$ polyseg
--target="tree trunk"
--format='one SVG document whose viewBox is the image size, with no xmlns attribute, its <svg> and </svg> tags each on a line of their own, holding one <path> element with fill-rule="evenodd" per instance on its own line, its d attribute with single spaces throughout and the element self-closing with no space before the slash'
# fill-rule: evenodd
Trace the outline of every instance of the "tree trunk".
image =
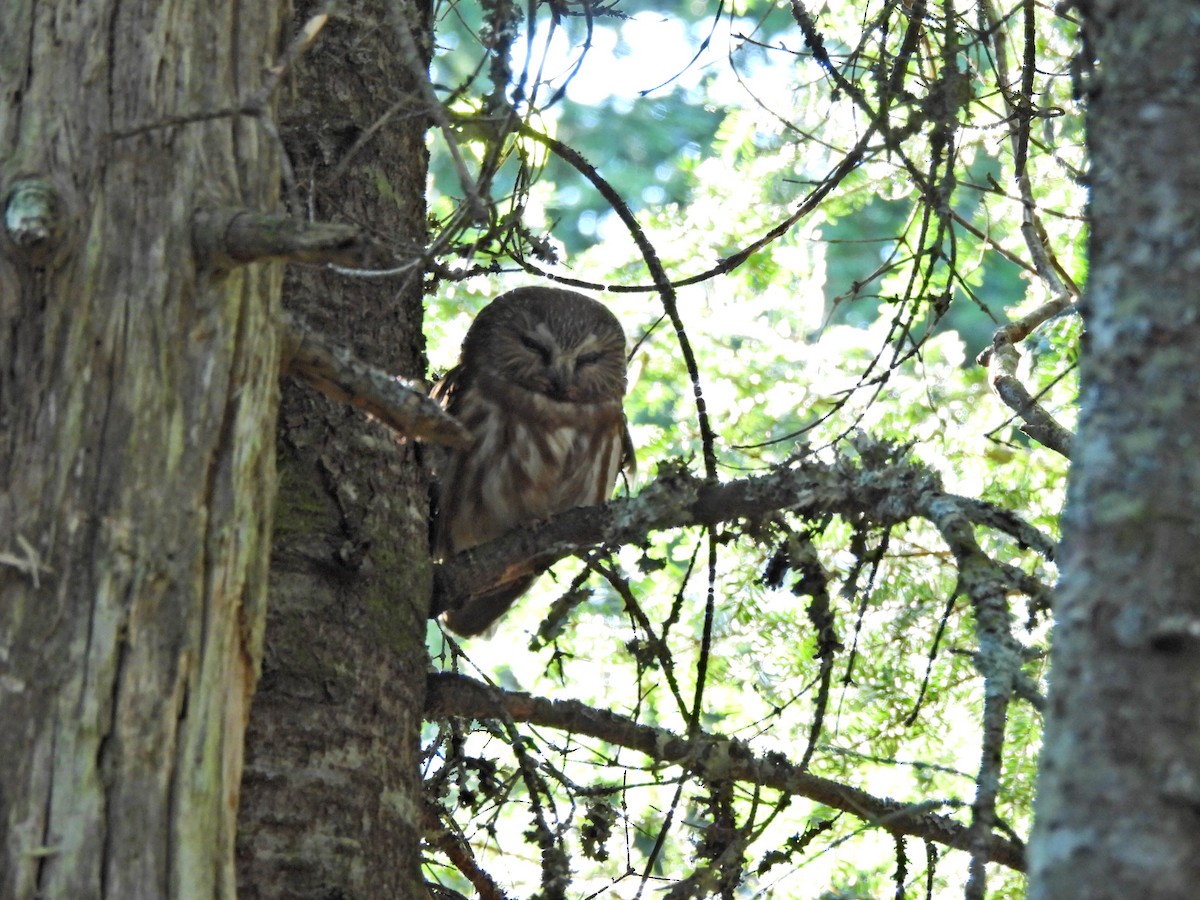
<svg viewBox="0 0 1200 900">
<path fill-rule="evenodd" d="M 1097 66 L 1088 83 L 1093 227 L 1087 305 L 1088 339 L 1083 358 L 1082 416 L 1071 475 L 1061 589 L 1057 600 L 1051 698 L 1040 774 L 1036 824 L 1031 849 L 1031 898 L 1192 898 L 1200 881 L 1200 855 L 1195 852 L 1200 809 L 1200 458 L 1200 133 L 1199 4 L 1193 0 L 1096 0 L 1080 4 Z"/>
<path fill-rule="evenodd" d="M 419 898 L 421 785 L 418 759 L 427 661 L 425 643 L 431 574 L 427 532 L 427 491 L 412 444 L 400 445 L 386 428 L 356 412 L 334 406 L 304 387 L 285 383 L 279 440 L 280 485 L 263 676 L 252 713 L 239 841 L 239 876 L 243 898 Z M 393 4 L 364 0 L 342 6 L 297 67 L 281 126 L 300 184 L 312 193 L 304 199 L 319 219 L 365 224 L 390 247 L 424 247 L 425 111 L 413 81 L 426 63 L 405 58 L 397 28 L 413 26 L 415 43 L 428 51 L 428 22 L 403 23 Z M 379 367 L 413 379 L 424 377 L 421 265 L 403 277 L 357 280 L 313 270 L 289 270 L 284 303 L 310 325 Z M 299 3 L 295 23 L 303 23 L 314 4 Z"/>
<path fill-rule="evenodd" d="M 193 211 L 213 204 L 271 211 L 278 201 L 279 166 L 272 143 L 255 117 L 213 113 L 240 106 L 255 91 L 277 50 L 278 4 L 18 0 L 6 6 L 0 41 L 0 192 L 7 216 L 0 244 L 0 723 L 0 897 L 89 898 L 234 897 L 234 827 L 249 702 L 260 660 L 274 472 L 278 353 L 274 324 L 280 280 L 277 264 L 216 271 L 194 257 Z"/>
</svg>

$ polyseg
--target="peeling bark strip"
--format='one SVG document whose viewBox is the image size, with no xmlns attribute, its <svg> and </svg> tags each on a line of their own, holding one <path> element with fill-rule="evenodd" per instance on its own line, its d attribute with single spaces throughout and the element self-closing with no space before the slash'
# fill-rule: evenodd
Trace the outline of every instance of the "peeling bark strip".
<svg viewBox="0 0 1200 900">
<path fill-rule="evenodd" d="M 21 0 L 6 7 L 0 41 L 0 188 L 5 216 L 0 246 L 0 742 L 0 896 L 7 898 L 233 898 L 234 826 L 248 707 L 260 659 L 274 471 L 273 425 L 277 403 L 277 267 L 253 265 L 221 277 L 197 274 L 191 243 L 191 212 L 204 204 L 272 209 L 278 204 L 279 160 L 259 121 L 227 115 L 117 138 L 115 132 L 210 109 L 235 108 L 258 87 L 278 45 L 279 4 L 118 3 L 113 0 Z"/>
<path fill-rule="evenodd" d="M 1074 4 L 1083 20 L 1081 66 L 1095 65 L 1080 82 L 1088 97 L 1092 232 L 1089 241 L 1090 273 L 1083 306 L 1088 331 L 1081 358 L 1081 417 L 1073 452 L 1051 668 L 1047 719 L 1031 848 L 1031 899 L 1195 898 L 1200 880 L 1197 827 L 1200 804 L 1200 628 L 1200 452 L 1200 174 L 1200 4 L 1192 0 L 1091 0 Z"/>
</svg>

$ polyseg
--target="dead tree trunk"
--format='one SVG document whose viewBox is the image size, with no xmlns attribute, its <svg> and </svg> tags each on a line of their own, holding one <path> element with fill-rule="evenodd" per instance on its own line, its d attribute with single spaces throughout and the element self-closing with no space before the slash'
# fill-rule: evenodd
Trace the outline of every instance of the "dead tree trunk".
<svg viewBox="0 0 1200 900">
<path fill-rule="evenodd" d="M 1085 62 L 1098 61 L 1086 78 L 1092 194 L 1091 268 L 1086 300 L 1088 338 L 1083 358 L 1082 417 L 1072 466 L 1061 589 L 1056 602 L 1056 627 L 1049 711 L 1031 853 L 1031 898 L 1192 898 L 1200 881 L 1200 854 L 1195 853 L 1200 791 L 1200 560 L 1200 251 L 1200 68 L 1196 63 L 1200 7 L 1194 0 L 1095 0 L 1078 4 L 1084 16 Z"/>
<path fill-rule="evenodd" d="M 196 250 L 195 213 L 210 207 L 276 209 L 280 160 L 258 117 L 231 113 L 259 89 L 277 49 L 279 4 L 123 4 L 105 0 L 20 0 L 6 7 L 0 35 L 0 191 L 5 215 L 0 244 L 0 756 L 0 897 L 89 898 L 234 897 L 233 848 L 244 730 L 260 657 L 274 473 L 278 351 L 274 323 L 281 273 L 276 263 L 226 268 Z"/>
</svg>

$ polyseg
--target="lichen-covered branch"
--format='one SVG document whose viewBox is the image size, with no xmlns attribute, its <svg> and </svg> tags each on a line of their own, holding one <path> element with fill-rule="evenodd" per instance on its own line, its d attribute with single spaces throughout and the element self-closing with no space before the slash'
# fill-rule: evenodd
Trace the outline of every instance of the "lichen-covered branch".
<svg viewBox="0 0 1200 900">
<path fill-rule="evenodd" d="M 972 808 L 972 822 L 969 829 L 970 873 L 965 895 L 971 900 L 981 900 L 985 896 L 986 868 L 990 853 L 989 846 L 997 820 L 996 803 L 1001 783 L 1002 758 L 1008 705 L 1017 692 L 1017 685 L 1022 679 L 1021 667 L 1024 662 L 1021 646 L 1011 633 L 1011 618 L 1008 606 L 1009 574 L 985 554 L 976 541 L 971 522 L 956 508 L 939 500 L 929 504 L 928 514 L 954 553 L 959 572 L 959 585 L 971 601 L 975 614 L 975 627 L 979 648 L 974 659 L 985 679 L 981 758 Z"/>
<path fill-rule="evenodd" d="M 706 781 L 739 781 L 802 797 L 844 811 L 893 834 L 908 835 L 955 848 L 967 847 L 968 827 L 950 818 L 930 811 L 927 804 L 916 806 L 885 798 L 805 772 L 779 754 L 757 755 L 739 740 L 702 732 L 689 738 L 571 700 L 555 701 L 492 687 L 462 675 L 439 673 L 427 676 L 426 718 L 501 718 L 564 730 L 576 735 L 584 735 L 638 751 L 662 764 L 675 765 Z M 990 834 L 984 843 L 987 860 L 1023 871 L 1025 853 L 1019 844 Z"/>
<path fill-rule="evenodd" d="M 994 335 L 992 345 L 979 355 L 978 362 L 988 368 L 990 383 L 999 397 L 1022 421 L 1020 430 L 1038 442 L 1068 458 L 1071 456 L 1072 432 L 1056 420 L 1031 394 L 1017 375 L 1020 353 L 1016 346 L 1040 325 L 1072 307 L 1075 297 L 1065 291 L 1025 316 L 999 329 Z"/>
<path fill-rule="evenodd" d="M 720 484 L 709 484 L 678 467 L 660 468 L 659 477 L 634 497 L 617 500 L 603 506 L 571 510 L 533 528 L 523 529 L 455 556 L 435 569 L 434 614 L 452 608 L 474 593 L 544 569 L 561 559 L 592 547 L 637 544 L 654 531 L 697 525 L 714 525 L 744 518 L 758 518 L 775 511 L 792 510 L 802 515 L 841 514 L 865 518 L 882 526 L 927 516 L 934 498 L 969 520 L 996 530 L 1050 558 L 1054 550 L 1054 540 L 1016 516 L 984 502 L 943 492 L 934 473 L 909 460 L 876 458 L 876 446 L 864 438 L 859 440 L 860 460 L 844 456 L 831 463 L 808 458 L 766 475 Z"/>
</svg>

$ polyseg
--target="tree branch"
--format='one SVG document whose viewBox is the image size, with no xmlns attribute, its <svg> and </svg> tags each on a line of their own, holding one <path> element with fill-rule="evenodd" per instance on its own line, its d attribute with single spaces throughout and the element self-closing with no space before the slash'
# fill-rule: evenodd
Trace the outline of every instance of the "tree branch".
<svg viewBox="0 0 1200 900">
<path fill-rule="evenodd" d="M 462 552 L 434 569 L 434 614 L 457 607 L 466 597 L 545 569 L 559 560 L 588 548 L 642 543 L 652 531 L 697 525 L 715 525 L 743 518 L 759 518 L 774 511 L 791 509 L 802 515 L 837 514 L 866 519 L 884 527 L 914 518 L 927 518 L 934 499 L 954 509 L 971 522 L 993 528 L 1052 559 L 1055 541 L 1014 515 L 984 502 L 945 493 L 932 472 L 909 460 L 879 457 L 879 446 L 859 438 L 860 460 L 842 457 L 830 464 L 808 459 L 766 475 L 720 484 L 708 484 L 679 467 L 659 466 L 659 477 L 635 497 L 616 500 L 602 506 L 572 509 L 530 528 L 516 530 L 492 542 Z"/>
<path fill-rule="evenodd" d="M 198 261 L 204 266 L 217 269 L 229 269 L 250 263 L 273 259 L 296 263 L 317 264 L 366 265 L 372 257 L 379 256 L 378 250 L 365 232 L 356 226 L 336 223 L 305 223 L 288 216 L 263 214 L 241 209 L 200 208 L 194 213 L 192 225 L 193 243 Z"/>
<path fill-rule="evenodd" d="M 928 811 L 928 804 L 914 805 L 872 795 L 864 791 L 806 773 L 779 754 L 755 755 L 742 741 L 702 732 L 689 739 L 657 727 L 640 724 L 608 711 L 596 709 L 574 700 L 553 701 L 524 693 L 501 690 L 462 675 L 439 673 L 427 675 L 426 718 L 504 718 L 581 734 L 638 751 L 659 762 L 678 766 L 706 781 L 742 781 L 805 798 L 850 813 L 892 834 L 912 836 L 958 849 L 967 847 L 968 827 L 948 817 Z M 1024 848 L 1018 843 L 992 834 L 983 842 L 989 861 L 1024 871 Z"/>
<path fill-rule="evenodd" d="M 990 846 L 997 820 L 996 803 L 1000 788 L 1008 706 L 1022 678 L 1021 667 L 1024 661 L 1021 646 L 1011 633 L 1011 618 L 1006 597 L 1009 586 L 1008 576 L 979 546 L 970 523 L 960 511 L 935 502 L 929 506 L 929 515 L 954 554 L 959 568 L 959 584 L 970 599 L 975 612 L 975 630 L 979 643 L 974 663 L 985 679 L 981 757 L 969 830 L 970 868 L 967 896 L 983 898 L 986 881 L 985 864 L 991 860 Z"/>
<path fill-rule="evenodd" d="M 428 802 L 422 812 L 422 824 L 425 837 L 429 844 L 444 854 L 453 866 L 470 882 L 477 892 L 477 900 L 511 900 L 495 882 L 493 878 L 478 865 L 469 843 L 461 834 L 453 833 L 444 826 L 434 804 Z M 460 893 L 444 894 L 434 892 L 449 890 L 427 883 L 432 898 L 446 896 L 461 897 Z"/>
<path fill-rule="evenodd" d="M 1016 345 L 1047 320 L 1073 307 L 1081 292 L 1052 254 L 1046 234 L 1038 215 L 1031 184 L 1025 165 L 1029 139 L 1029 124 L 1034 113 L 1031 82 L 1034 72 L 1032 38 L 1026 38 L 1027 55 L 1022 70 L 1022 93 L 1015 98 L 1006 91 L 1000 91 L 1012 129 L 1010 134 L 1023 213 L 1021 231 L 1038 277 L 1048 289 L 1052 299 L 1021 319 L 997 330 L 992 345 L 979 356 L 978 362 L 988 368 L 991 383 L 998 396 L 1022 419 L 1021 432 L 1070 459 L 1072 434 L 1042 407 L 1017 377 L 1017 367 L 1020 355 Z M 1004 28 L 991 0 L 984 0 L 981 7 L 992 31 L 992 45 L 1000 84 L 1010 84 Z M 1033 26 L 1033 10 L 1031 4 L 1025 6 L 1027 30 Z"/>
<path fill-rule="evenodd" d="M 994 335 L 992 345 L 980 354 L 977 361 L 988 369 L 991 385 L 1002 401 L 1022 420 L 1021 431 L 1040 443 L 1070 459 L 1073 434 L 1036 401 L 1016 374 L 1021 354 L 1016 345 L 1042 323 L 1073 307 L 1075 297 L 1065 291 L 1022 318 L 999 329 Z"/>
<path fill-rule="evenodd" d="M 408 382 L 357 359 L 348 350 L 334 345 L 325 337 L 310 330 L 294 316 L 284 312 L 281 324 L 283 335 L 281 361 L 281 374 L 295 377 L 306 382 L 336 402 L 351 405 L 375 417 L 407 438 L 455 446 L 467 446 L 473 441 L 470 433 L 428 396 L 423 386 Z"/>
</svg>

